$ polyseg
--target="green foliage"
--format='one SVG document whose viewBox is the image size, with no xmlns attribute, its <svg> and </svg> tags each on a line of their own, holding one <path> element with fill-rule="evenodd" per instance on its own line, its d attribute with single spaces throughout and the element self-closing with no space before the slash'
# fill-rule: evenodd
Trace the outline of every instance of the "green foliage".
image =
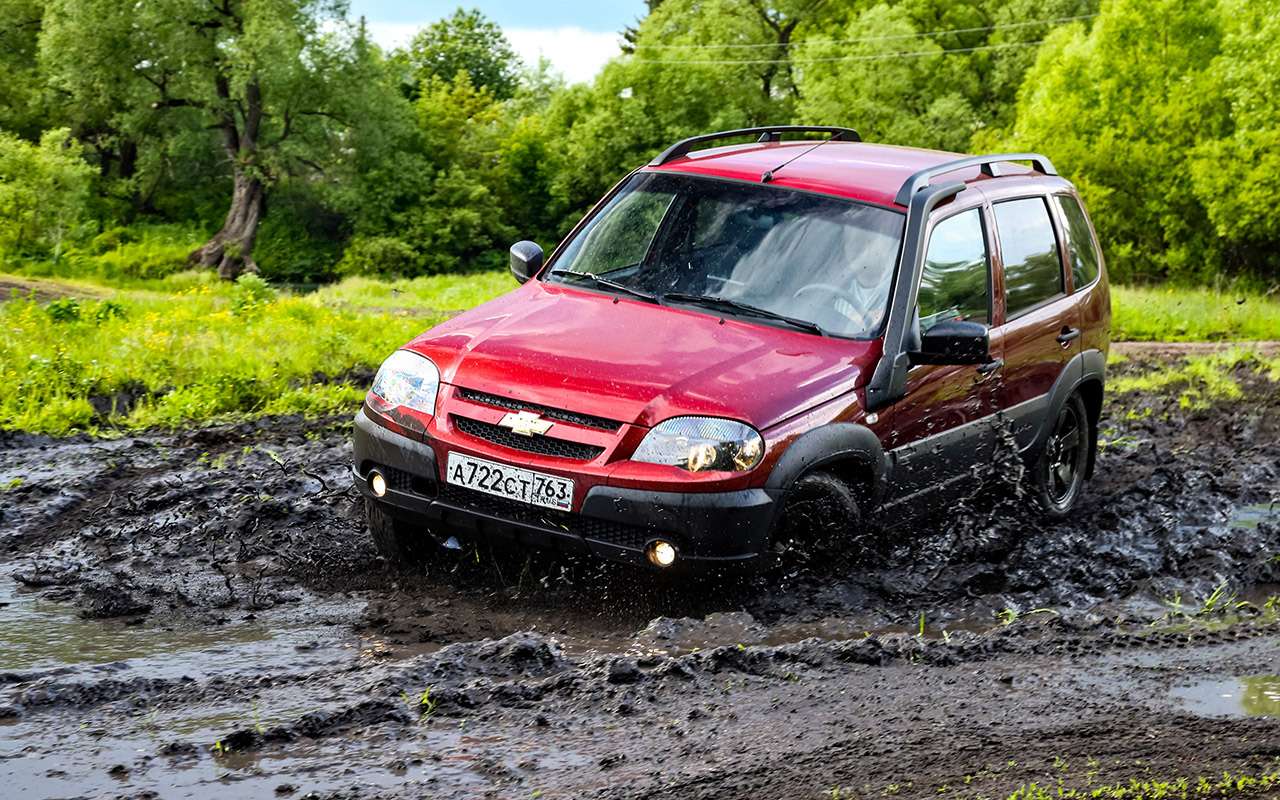
<svg viewBox="0 0 1280 800">
<path fill-rule="evenodd" d="M 75 238 L 85 215 L 92 170 L 82 159 L 80 147 L 65 128 L 45 131 L 37 146 L 0 131 L 0 256 L 45 255 L 57 262 L 66 243 Z"/>
<path fill-rule="evenodd" d="M 476 10 L 464 10 L 459 8 L 451 16 L 436 22 L 418 32 L 409 47 L 406 55 L 414 85 L 439 80 L 452 81 L 462 73 L 472 85 L 486 89 L 497 99 L 508 99 L 517 92 L 520 61 L 499 27 Z"/>
<path fill-rule="evenodd" d="M 815 62 L 803 72 L 803 97 L 798 110 L 801 121 L 815 124 L 844 119 L 852 121 L 866 139 L 964 151 L 977 124 L 977 116 L 966 96 L 945 86 L 942 80 L 946 75 L 943 47 L 928 38 L 912 40 L 917 31 L 905 6 L 875 5 L 833 31 L 833 39 L 811 38 L 798 57 Z M 892 57 L 903 50 L 904 42 L 915 55 L 908 58 Z M 854 44 L 835 43 L 843 40 L 857 40 Z"/>
<path fill-rule="evenodd" d="M 1019 95 L 1016 124 L 1003 140 L 1004 146 L 1044 150 L 1078 186 L 1088 200 L 1114 275 L 1123 280 L 1169 277 L 1182 282 L 1221 282 L 1224 275 L 1273 281 L 1280 261 L 1273 243 L 1278 234 L 1267 177 L 1280 167 L 1276 89 L 1280 88 L 1273 42 L 1280 29 L 1275 1 L 1243 2 L 1236 0 L 1162 0 L 1154 4 L 1137 0 L 1106 0 L 1091 28 L 1078 23 L 1054 31 L 1041 48 Z"/>
<path fill-rule="evenodd" d="M 628 33 L 626 49 L 589 84 L 567 86 L 542 63 L 524 68 L 499 28 L 479 12 L 460 10 L 422 30 L 405 50 L 384 54 L 338 1 L 328 0 L 161 0 L 133 5 L 112 0 L 0 0 L 0 260 L 29 274 L 81 275 L 114 281 L 163 281 L 188 269 L 187 256 L 223 225 L 234 186 L 262 188 L 257 236 L 234 230 L 213 263 L 252 261 L 277 285 L 318 284 L 346 275 L 416 276 L 501 268 L 509 243 L 528 237 L 550 248 L 615 181 L 678 138 L 711 130 L 787 122 L 853 125 L 869 140 L 953 150 L 1040 149 L 1079 185 L 1090 206 L 1115 278 L 1134 284 L 1157 280 L 1269 289 L 1280 274 L 1280 216 L 1272 212 L 1271 178 L 1280 168 L 1280 0 L 896 0 L 826 3 L 809 0 L 664 0 Z"/>
<path fill-rule="evenodd" d="M 419 254 L 410 245 L 398 238 L 386 236 L 357 236 L 351 240 L 337 269 L 340 274 L 347 275 L 406 276 L 421 273 Z"/>
</svg>

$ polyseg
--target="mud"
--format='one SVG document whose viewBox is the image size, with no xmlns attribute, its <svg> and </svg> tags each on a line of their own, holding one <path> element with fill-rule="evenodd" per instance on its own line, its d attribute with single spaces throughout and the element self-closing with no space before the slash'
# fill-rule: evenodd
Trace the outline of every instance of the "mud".
<svg viewBox="0 0 1280 800">
<path fill-rule="evenodd" d="M 0 534 L 0 785 L 21 797 L 752 797 L 1005 796 L 1027 783 L 1081 787 L 1138 780 L 1275 772 L 1280 766 L 1280 586 L 1280 385 L 1242 370 L 1243 399 L 1200 412 L 1181 408 L 1176 394 L 1109 398 L 1102 427 L 1105 446 L 1078 520 L 1049 525 L 1004 480 L 945 515 L 882 532 L 872 554 L 802 553 L 765 572 L 671 585 L 606 565 L 470 545 L 412 573 L 381 563 L 366 540 L 359 503 L 346 475 L 348 422 L 287 419 L 108 440 L 0 434 Z M 1118 369 L 1148 369 L 1163 352 L 1135 354 Z"/>
</svg>

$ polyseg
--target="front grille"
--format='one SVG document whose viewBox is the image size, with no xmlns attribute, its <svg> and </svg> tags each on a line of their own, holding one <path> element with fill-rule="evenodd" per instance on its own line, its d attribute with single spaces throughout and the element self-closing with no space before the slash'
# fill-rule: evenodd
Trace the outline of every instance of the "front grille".
<svg viewBox="0 0 1280 800">
<path fill-rule="evenodd" d="M 639 550 L 654 536 L 654 532 L 642 527 L 592 518 L 569 512 L 543 508 L 453 485 L 443 485 L 440 500 L 455 506 L 502 519 L 523 523 L 550 530 L 571 533 L 585 538 Z"/>
<path fill-rule="evenodd" d="M 547 418 L 591 428 L 608 431 L 617 431 L 622 423 L 604 418 L 521 401 L 469 389 L 458 389 L 458 395 L 468 401 L 516 411 L 534 411 Z"/>
<path fill-rule="evenodd" d="M 545 436 L 522 436 L 500 426 L 464 417 L 453 415 L 452 420 L 455 426 L 465 434 L 505 447 L 526 452 L 580 461 L 591 461 L 605 452 L 603 447 L 572 442 Z"/>
</svg>

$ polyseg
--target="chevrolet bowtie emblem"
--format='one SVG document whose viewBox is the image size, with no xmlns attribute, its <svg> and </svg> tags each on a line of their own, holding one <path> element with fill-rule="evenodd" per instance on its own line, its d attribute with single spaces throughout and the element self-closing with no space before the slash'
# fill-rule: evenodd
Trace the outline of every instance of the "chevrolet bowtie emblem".
<svg viewBox="0 0 1280 800">
<path fill-rule="evenodd" d="M 510 429 L 514 433 L 525 436 L 543 435 L 553 426 L 552 422 L 542 419 L 538 414 L 528 411 L 507 413 L 499 422 L 499 426 Z"/>
</svg>

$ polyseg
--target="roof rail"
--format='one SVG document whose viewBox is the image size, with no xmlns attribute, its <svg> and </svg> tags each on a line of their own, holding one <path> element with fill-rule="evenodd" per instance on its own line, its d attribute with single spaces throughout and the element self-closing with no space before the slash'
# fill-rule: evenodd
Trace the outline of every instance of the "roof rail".
<svg viewBox="0 0 1280 800">
<path fill-rule="evenodd" d="M 978 166 L 983 174 L 993 177 L 1001 177 L 997 164 L 1014 161 L 1030 161 L 1035 169 L 1046 175 L 1057 175 L 1058 173 L 1049 159 L 1041 154 L 1031 153 L 1006 153 L 967 157 L 923 169 L 911 175 L 903 184 L 895 198 L 897 204 L 907 206 L 915 193 L 927 186 L 933 177 L 969 167 Z"/>
<path fill-rule="evenodd" d="M 824 126 L 780 125 L 782 126 L 757 127 L 724 131 L 687 138 L 676 143 L 650 161 L 649 166 L 659 166 L 687 154 L 699 145 L 721 139 L 755 135 L 759 136 L 758 142 L 779 142 L 785 133 L 831 133 L 831 140 L 858 142 L 862 140 L 857 131 L 849 128 Z"/>
</svg>

